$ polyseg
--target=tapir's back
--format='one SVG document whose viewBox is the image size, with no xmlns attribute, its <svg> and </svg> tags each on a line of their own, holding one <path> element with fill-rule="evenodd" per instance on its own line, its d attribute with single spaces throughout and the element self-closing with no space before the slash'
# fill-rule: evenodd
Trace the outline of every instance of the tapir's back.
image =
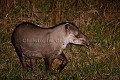
<svg viewBox="0 0 120 80">
<path fill-rule="evenodd" d="M 49 31 L 36 25 L 28 22 L 24 22 L 24 23 L 19 24 L 15 29 L 13 33 L 13 35 L 15 35 L 24 36 L 28 37 L 29 35 L 33 37 L 33 36 L 37 35 L 41 33 L 47 33 Z M 31 34 L 32 34 L 33 35 L 31 35 Z M 26 35 L 27 35 L 28 36 L 26 36 Z"/>
</svg>

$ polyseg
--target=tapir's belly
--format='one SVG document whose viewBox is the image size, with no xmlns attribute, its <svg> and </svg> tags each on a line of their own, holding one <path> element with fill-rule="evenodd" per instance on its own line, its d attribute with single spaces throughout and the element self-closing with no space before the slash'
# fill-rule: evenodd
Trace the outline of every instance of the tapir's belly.
<svg viewBox="0 0 120 80">
<path fill-rule="evenodd" d="M 21 44 L 21 49 L 24 55 L 30 58 L 43 58 L 47 55 L 48 56 L 54 55 L 53 54 L 58 52 L 55 51 L 59 51 L 57 47 L 57 50 L 53 49 L 51 45 L 50 44 L 42 43 L 30 43 L 32 44 L 28 43 L 30 44 L 25 43 L 23 44 Z"/>
<path fill-rule="evenodd" d="M 30 58 L 42 58 L 43 56 L 41 53 L 41 49 L 35 49 L 31 46 L 20 45 L 21 50 L 24 55 Z M 32 48 L 33 48 L 33 49 L 32 50 Z"/>
<path fill-rule="evenodd" d="M 44 57 L 41 53 L 40 51 L 24 51 L 24 53 L 23 54 L 28 57 L 31 58 L 44 58 Z"/>
</svg>

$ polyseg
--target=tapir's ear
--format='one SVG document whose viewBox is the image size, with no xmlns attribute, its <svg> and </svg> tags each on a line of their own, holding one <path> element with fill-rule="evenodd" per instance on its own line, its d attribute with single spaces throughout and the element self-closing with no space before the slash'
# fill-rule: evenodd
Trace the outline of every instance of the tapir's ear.
<svg viewBox="0 0 120 80">
<path fill-rule="evenodd" d="M 70 31 L 71 29 L 70 24 L 68 22 L 65 26 L 65 30 L 66 30 Z"/>
</svg>

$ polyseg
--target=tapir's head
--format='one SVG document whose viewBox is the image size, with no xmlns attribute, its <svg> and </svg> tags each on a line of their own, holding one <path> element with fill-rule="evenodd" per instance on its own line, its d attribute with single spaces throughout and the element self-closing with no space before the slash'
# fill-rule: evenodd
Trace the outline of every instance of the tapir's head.
<svg viewBox="0 0 120 80">
<path fill-rule="evenodd" d="M 86 35 L 85 35 L 79 31 L 78 27 L 75 25 L 71 23 L 67 23 L 65 26 L 66 33 L 67 35 L 67 39 L 65 40 L 69 40 L 69 43 L 77 44 L 81 45 L 85 45 L 89 46 L 90 42 Z"/>
</svg>

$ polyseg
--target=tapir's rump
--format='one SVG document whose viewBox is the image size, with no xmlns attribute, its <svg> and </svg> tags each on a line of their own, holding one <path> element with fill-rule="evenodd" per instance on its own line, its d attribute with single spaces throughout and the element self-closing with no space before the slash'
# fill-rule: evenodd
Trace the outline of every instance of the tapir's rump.
<svg viewBox="0 0 120 80">
<path fill-rule="evenodd" d="M 32 23 L 28 22 L 24 22 L 20 24 L 15 28 L 13 33 L 11 37 L 11 40 L 14 47 L 18 56 L 23 67 L 26 67 L 26 64 L 24 60 L 24 56 L 28 57 L 30 60 L 30 65 L 32 68 L 32 61 L 33 63 L 34 59 L 43 58 L 45 62 L 46 69 L 47 71 L 52 69 L 52 61 L 53 63 L 54 59 L 58 59 L 62 61 L 61 65 L 58 67 L 57 71 L 60 72 L 64 67 L 67 63 L 67 60 L 63 52 L 63 51 L 67 45 L 67 44 L 71 43 L 81 45 L 89 45 L 89 41 L 87 37 L 82 33 L 78 30 L 78 28 L 75 24 L 68 22 L 64 22 L 49 28 L 43 28 L 36 25 Z"/>
</svg>

